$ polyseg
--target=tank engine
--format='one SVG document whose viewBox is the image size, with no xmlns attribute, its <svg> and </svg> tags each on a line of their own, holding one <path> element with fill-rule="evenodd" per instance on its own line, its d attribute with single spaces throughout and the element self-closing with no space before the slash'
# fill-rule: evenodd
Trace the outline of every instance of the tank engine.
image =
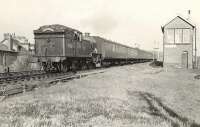
<svg viewBox="0 0 200 127">
<path fill-rule="evenodd" d="M 84 40 L 81 32 L 77 30 L 61 25 L 56 24 L 54 25 L 47 25 L 43 26 L 36 30 L 34 30 L 35 48 L 35 55 L 38 59 L 38 60 L 42 65 L 43 69 L 46 71 L 66 71 L 70 70 L 74 68 L 84 68 L 91 67 L 95 60 L 96 59 L 92 57 L 94 56 L 97 58 L 98 54 L 93 53 L 95 49 L 95 43 L 91 41 L 85 40 Z"/>
<path fill-rule="evenodd" d="M 139 62 L 143 62 L 151 60 L 154 55 L 150 52 L 144 51 L 137 48 L 134 48 L 114 42 L 97 36 L 91 36 L 87 33 L 84 37 L 80 31 L 58 24 L 50 25 L 41 26 L 38 30 L 34 30 L 35 46 L 35 55 L 38 59 L 38 60 L 45 71 L 66 71 L 76 69 L 84 69 L 88 68 L 99 67 L 103 65 L 120 64 Z"/>
</svg>

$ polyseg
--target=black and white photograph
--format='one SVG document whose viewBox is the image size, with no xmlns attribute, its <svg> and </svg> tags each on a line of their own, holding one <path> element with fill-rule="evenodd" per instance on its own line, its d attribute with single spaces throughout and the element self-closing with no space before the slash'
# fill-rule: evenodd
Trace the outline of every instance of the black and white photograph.
<svg viewBox="0 0 200 127">
<path fill-rule="evenodd" d="M 0 127 L 200 127 L 200 0 L 5 0 L 0 2 L 0 113 Z"/>
</svg>

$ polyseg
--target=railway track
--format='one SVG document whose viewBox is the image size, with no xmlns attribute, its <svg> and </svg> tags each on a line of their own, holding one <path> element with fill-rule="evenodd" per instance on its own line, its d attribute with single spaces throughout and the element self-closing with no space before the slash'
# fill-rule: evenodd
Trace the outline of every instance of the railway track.
<svg viewBox="0 0 200 127">
<path fill-rule="evenodd" d="M 22 93 L 34 90 L 35 88 L 42 87 L 49 87 L 59 82 L 65 82 L 74 79 L 85 77 L 89 75 L 92 75 L 104 72 L 102 68 L 100 69 L 90 70 L 84 71 L 80 71 L 77 73 L 67 72 L 69 73 L 43 73 L 45 72 L 37 73 L 31 73 L 31 75 L 26 74 L 20 75 L 15 75 L 3 77 L 0 78 L 0 96 L 4 98 L 4 99 L 9 96 L 16 94 Z M 44 83 L 41 86 L 37 84 L 37 81 Z M 2 80 L 2 79 L 6 79 L 7 80 Z M 36 83 L 33 83 L 34 82 Z"/>
<path fill-rule="evenodd" d="M 24 71 L 22 72 L 14 72 L 4 73 L 0 73 L 0 85 L 6 83 L 10 83 L 19 81 L 27 79 L 31 79 L 33 76 L 33 78 L 42 75 L 47 74 L 43 71 Z"/>
<path fill-rule="evenodd" d="M 33 70 L 31 71 L 25 71 L 15 72 L 1 73 L 0 72 L 0 77 L 6 77 L 16 75 L 20 75 L 29 74 L 40 73 L 45 71 L 37 70 Z"/>
<path fill-rule="evenodd" d="M 70 72 L 66 73 L 50 73 L 40 72 L 42 73 L 27 74 L 20 75 L 16 75 L 4 77 L 0 77 L 0 86 L 4 84 L 10 84 L 23 81 L 38 80 L 49 78 L 59 76 L 65 75 L 69 73 Z"/>
</svg>

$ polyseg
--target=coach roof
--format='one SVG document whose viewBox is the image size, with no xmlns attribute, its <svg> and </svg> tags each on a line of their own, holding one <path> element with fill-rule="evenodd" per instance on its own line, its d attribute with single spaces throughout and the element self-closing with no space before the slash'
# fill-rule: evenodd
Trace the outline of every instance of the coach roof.
<svg viewBox="0 0 200 127">
<path fill-rule="evenodd" d="M 97 42 L 105 42 L 114 44 L 122 46 L 127 48 L 138 49 L 130 46 L 129 46 L 116 42 L 115 42 L 111 40 L 109 40 L 99 36 L 92 36 L 95 40 Z"/>
</svg>

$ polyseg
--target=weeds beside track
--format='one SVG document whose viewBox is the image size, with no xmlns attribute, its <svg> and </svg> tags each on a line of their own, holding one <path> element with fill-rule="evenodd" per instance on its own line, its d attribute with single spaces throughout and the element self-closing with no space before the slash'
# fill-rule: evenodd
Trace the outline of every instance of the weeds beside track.
<svg viewBox="0 0 200 127">
<path fill-rule="evenodd" d="M 0 85 L 0 96 L 6 97 L 12 95 L 21 93 L 25 92 L 30 91 L 36 88 L 46 86 L 44 87 L 48 87 L 55 84 L 59 82 L 65 82 L 73 79 L 85 77 L 89 75 L 98 74 L 98 73 L 102 73 L 105 71 L 98 71 L 101 69 L 96 69 L 98 70 L 81 71 L 77 73 L 68 72 L 66 73 L 43 73 L 45 72 L 29 75 L 24 75 L 7 77 L 3 77 L 2 79 L 6 79 L 5 82 Z M 41 80 L 43 84 L 38 85 L 37 82 L 35 83 L 32 82 L 37 81 L 41 82 Z"/>
</svg>

